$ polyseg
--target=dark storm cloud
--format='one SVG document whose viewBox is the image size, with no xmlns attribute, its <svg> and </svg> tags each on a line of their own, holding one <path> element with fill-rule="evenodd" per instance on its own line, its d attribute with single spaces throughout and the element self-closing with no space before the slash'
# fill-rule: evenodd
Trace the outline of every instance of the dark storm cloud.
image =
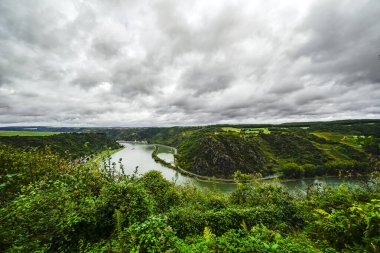
<svg viewBox="0 0 380 253">
<path fill-rule="evenodd" d="M 108 80 L 109 79 L 108 74 L 104 71 L 99 70 L 95 70 L 91 68 L 86 68 L 86 67 L 77 72 L 75 77 L 71 82 L 72 84 L 81 86 L 82 88 L 86 89 L 91 88 L 102 82 L 104 82 Z"/>
<path fill-rule="evenodd" d="M 121 95 L 128 96 L 135 96 L 142 95 L 153 94 L 158 91 L 156 90 L 160 84 L 160 78 L 158 77 L 159 73 L 155 70 L 151 68 L 141 65 L 132 66 L 125 68 L 117 68 L 113 75 L 111 81 L 115 84 L 115 88 Z"/>
<path fill-rule="evenodd" d="M 270 92 L 279 95 L 283 95 L 287 93 L 290 93 L 303 89 L 304 87 L 302 80 L 295 80 L 291 81 L 283 81 L 279 84 L 277 84 L 271 87 L 269 91 Z"/>
<path fill-rule="evenodd" d="M 0 87 L 5 84 L 9 83 L 9 80 L 4 76 L 0 75 Z"/>
<path fill-rule="evenodd" d="M 0 4 L 0 124 L 101 125 L 161 125 L 266 122 L 347 118 L 380 118 L 380 59 L 380 2 L 376 0 L 303 0 L 254 2 L 242 0 L 202 1 L 166 0 L 144 1 L 54 1 L 50 0 L 32 1 L 23 0 L 19 1 L 3 0 Z"/>
<path fill-rule="evenodd" d="M 98 54 L 103 57 L 108 58 L 109 58 L 113 57 L 117 55 L 119 51 L 119 45 L 115 42 L 103 41 L 99 40 L 101 41 L 97 41 L 93 42 L 93 47 L 97 54 Z"/>
<path fill-rule="evenodd" d="M 202 66 L 197 66 L 188 70 L 182 75 L 180 80 L 182 89 L 189 89 L 194 91 L 194 96 L 199 96 L 205 93 L 215 92 L 226 89 L 231 83 L 234 79 L 233 73 L 228 73 L 229 69 L 220 69 L 216 68 L 212 69 Z"/>
</svg>

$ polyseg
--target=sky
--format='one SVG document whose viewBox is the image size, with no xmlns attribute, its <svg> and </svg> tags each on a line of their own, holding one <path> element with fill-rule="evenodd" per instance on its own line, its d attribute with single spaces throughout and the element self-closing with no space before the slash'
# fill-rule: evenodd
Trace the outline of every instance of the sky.
<svg viewBox="0 0 380 253">
<path fill-rule="evenodd" d="M 255 0 L 170 0 L 166 1 L 148 0 L 97 0 L 89 1 L 35 0 L 0 0 L 0 125 L 99 126 L 161 126 L 233 123 L 270 123 L 365 118 L 380 118 L 380 0 Z"/>
</svg>

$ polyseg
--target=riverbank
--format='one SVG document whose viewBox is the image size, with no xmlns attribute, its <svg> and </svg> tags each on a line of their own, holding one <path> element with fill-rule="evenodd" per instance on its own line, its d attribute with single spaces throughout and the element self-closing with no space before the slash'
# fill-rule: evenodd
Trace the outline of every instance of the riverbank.
<svg viewBox="0 0 380 253">
<path fill-rule="evenodd" d="M 121 148 L 109 150 L 109 149 L 103 151 L 99 153 L 93 155 L 85 164 L 89 166 L 99 165 L 105 158 L 110 157 L 114 154 L 124 149 L 124 147 L 119 147 Z"/>
<path fill-rule="evenodd" d="M 163 146 L 164 145 L 154 144 L 154 151 L 152 153 L 152 157 L 154 161 L 161 164 L 162 165 L 171 169 L 177 170 L 175 165 L 172 164 L 167 162 L 159 157 L 158 155 L 159 153 L 159 146 Z M 163 147 L 171 148 L 173 147 L 165 146 Z"/>
<path fill-rule="evenodd" d="M 158 170 L 163 172 L 168 180 L 173 180 L 177 182 L 179 176 L 179 181 L 184 182 L 188 179 L 203 184 L 234 185 L 237 182 L 231 178 L 223 178 L 211 177 L 199 175 L 183 169 L 176 163 L 175 159 L 170 158 L 168 159 L 164 156 L 160 156 L 160 154 L 176 153 L 176 149 L 169 146 L 158 144 L 151 144 L 131 142 L 124 142 L 128 145 L 132 145 L 128 152 L 133 152 L 128 155 L 129 159 L 127 164 L 123 164 L 127 167 L 133 167 L 133 170 L 137 165 L 139 168 L 139 172 L 142 173 L 152 170 Z M 281 179 L 279 175 L 272 175 L 262 178 L 247 180 L 238 180 L 242 183 L 252 183 L 256 181 L 267 182 L 289 183 L 306 180 L 329 180 L 340 179 L 339 177 L 333 176 L 324 176 L 290 179 Z M 141 155 L 146 152 L 153 164 L 147 164 L 132 161 L 135 157 L 137 160 L 142 159 Z M 128 154 L 121 153 L 113 162 L 117 162 L 121 158 L 125 161 L 124 157 Z M 154 165 L 158 163 L 161 167 L 166 169 L 165 172 Z M 137 147 L 141 145 L 145 148 L 141 150 Z M 149 145 L 152 148 L 148 148 Z"/>
<path fill-rule="evenodd" d="M 152 153 L 152 157 L 154 161 L 161 164 L 161 165 L 174 170 L 180 173 L 185 176 L 187 176 L 202 182 L 224 183 L 227 184 L 236 184 L 236 181 L 234 179 L 230 179 L 213 177 L 204 176 L 197 174 L 193 173 L 183 169 L 174 163 L 174 164 L 169 163 L 162 159 L 158 156 L 159 152 L 159 146 L 169 148 L 174 150 L 174 154 L 178 151 L 174 148 L 166 145 L 156 144 L 152 144 L 155 148 Z M 280 183 L 295 182 L 300 180 L 333 179 L 340 179 L 336 176 L 331 176 L 325 175 L 327 176 L 307 177 L 303 178 L 285 179 L 281 179 L 279 175 L 274 175 L 261 178 L 249 180 L 239 181 L 245 183 L 251 183 L 255 181 L 269 181 L 274 180 Z"/>
<path fill-rule="evenodd" d="M 175 154 L 177 152 L 175 148 L 166 145 L 156 144 L 152 144 L 155 148 L 153 152 L 152 153 L 152 158 L 158 163 L 159 163 L 164 166 L 174 170 L 182 174 L 183 175 L 193 178 L 199 181 L 205 182 L 226 183 L 234 184 L 236 183 L 234 179 L 229 179 L 212 177 L 204 176 L 187 171 L 183 169 L 174 163 L 174 164 L 169 163 L 162 159 L 158 156 L 159 152 L 159 146 L 173 149 Z M 277 177 L 268 177 L 264 178 L 252 180 L 241 181 L 244 183 L 248 183 L 252 182 L 256 180 L 266 180 L 277 179 Z"/>
</svg>

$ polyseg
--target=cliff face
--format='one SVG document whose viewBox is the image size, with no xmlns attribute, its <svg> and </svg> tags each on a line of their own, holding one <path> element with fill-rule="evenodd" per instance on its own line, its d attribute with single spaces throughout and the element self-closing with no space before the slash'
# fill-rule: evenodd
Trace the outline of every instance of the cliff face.
<svg viewBox="0 0 380 253">
<path fill-rule="evenodd" d="M 236 136 L 227 136 L 218 135 L 214 136 L 207 136 L 199 143 L 199 147 L 195 155 L 192 159 L 192 171 L 197 174 L 220 177 L 227 177 L 231 175 L 231 172 L 238 170 L 247 173 L 259 172 L 263 170 L 263 167 L 266 162 L 266 158 L 257 143 L 253 139 L 245 140 Z"/>
<path fill-rule="evenodd" d="M 256 138 L 251 137 L 243 138 L 238 135 L 230 134 L 198 133 L 183 141 L 179 146 L 179 153 L 177 159 L 179 165 L 184 169 L 200 175 L 220 177 L 229 178 L 235 171 L 239 170 L 245 173 L 264 172 L 266 171 L 265 167 L 269 162 L 268 158 L 264 153 Z"/>
<path fill-rule="evenodd" d="M 311 137 L 310 133 L 302 135 L 290 131 L 284 132 L 277 132 L 253 134 L 247 134 L 236 132 L 213 132 L 201 131 L 194 133 L 188 138 L 181 142 L 178 149 L 177 162 L 180 167 L 194 173 L 205 176 L 227 178 L 231 178 L 234 173 L 239 170 L 244 173 L 260 173 L 265 176 L 286 171 L 289 175 L 289 169 L 298 171 L 295 175 L 305 175 L 309 176 L 318 175 L 317 171 L 324 171 L 322 174 L 331 175 L 336 175 L 339 169 L 331 168 L 331 164 L 336 164 L 337 168 L 341 169 L 343 164 L 347 164 L 348 161 L 352 162 L 351 167 L 355 165 L 355 162 L 366 163 L 366 154 L 362 151 L 337 142 L 327 142 L 320 139 Z M 304 170 L 310 170 L 305 173 Z"/>
</svg>

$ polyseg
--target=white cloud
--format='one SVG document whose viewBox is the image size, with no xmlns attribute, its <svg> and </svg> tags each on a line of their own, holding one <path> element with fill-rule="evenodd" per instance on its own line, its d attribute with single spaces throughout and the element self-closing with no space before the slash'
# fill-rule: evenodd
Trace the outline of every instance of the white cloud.
<svg viewBox="0 0 380 253">
<path fill-rule="evenodd" d="M 49 0 L 35 2 L 3 0 L 0 5 L 0 125 L 20 124 L 79 125 L 103 126 L 168 125 L 271 122 L 349 118 L 379 118 L 380 114 L 380 62 L 378 58 L 380 51 L 380 2 L 372 0 L 330 0 L 254 1 L 241 0 L 195 1 L 136 1 L 67 1 Z"/>
</svg>

